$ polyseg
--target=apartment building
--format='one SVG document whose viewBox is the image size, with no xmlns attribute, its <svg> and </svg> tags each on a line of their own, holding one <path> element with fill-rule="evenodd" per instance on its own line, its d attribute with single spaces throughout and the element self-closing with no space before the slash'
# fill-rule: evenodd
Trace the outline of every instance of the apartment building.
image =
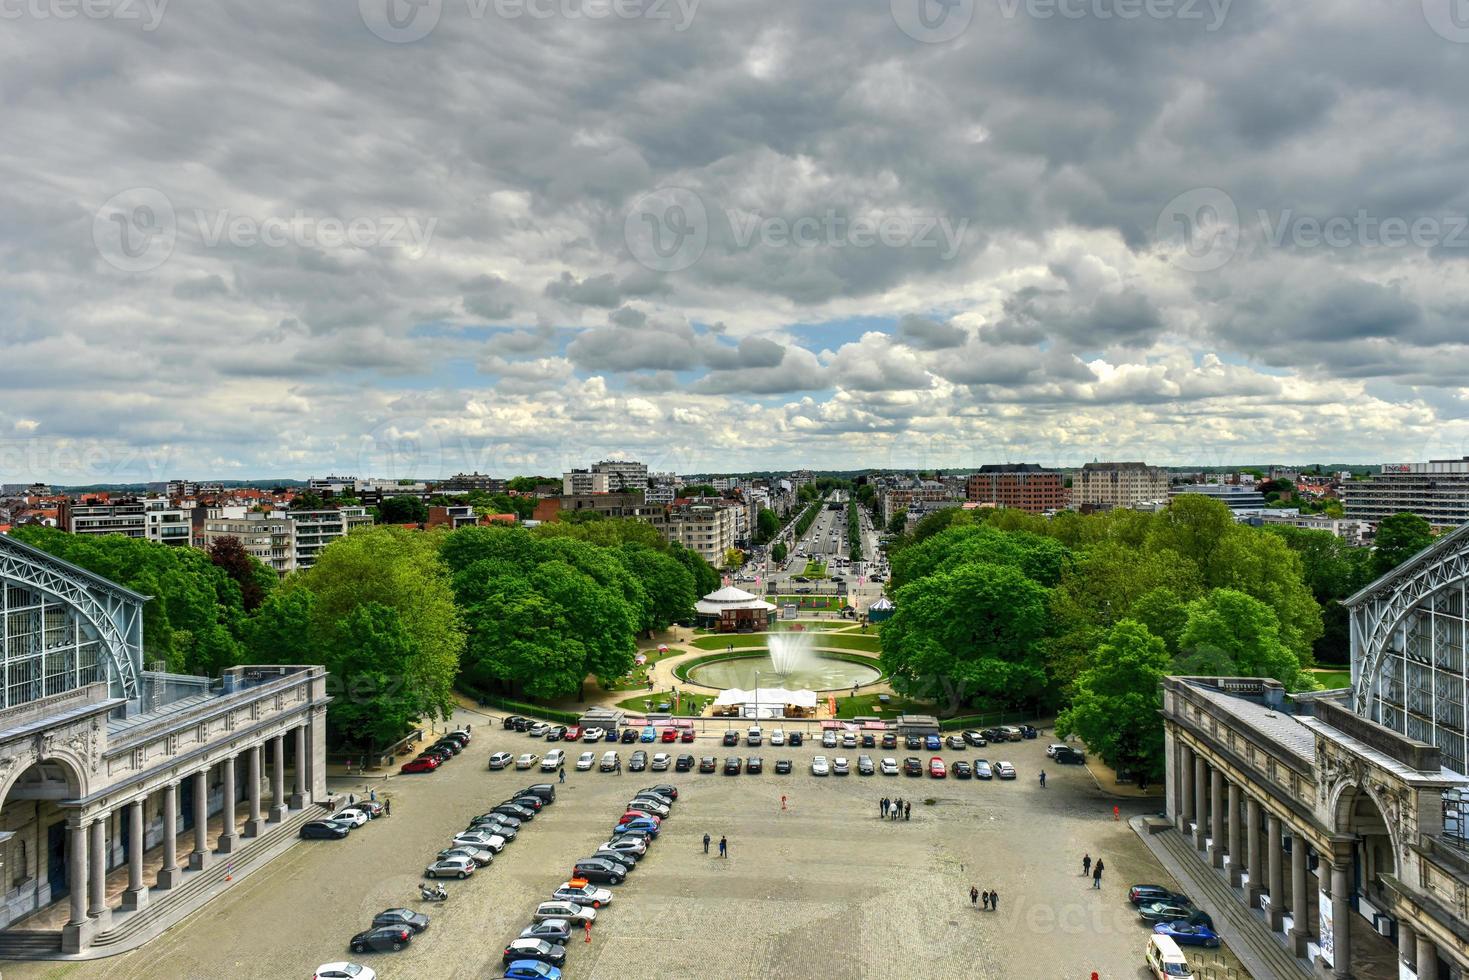
<svg viewBox="0 0 1469 980">
<path fill-rule="evenodd" d="M 1135 508 L 1144 504 L 1167 499 L 1170 483 L 1169 473 L 1161 467 L 1153 467 L 1141 462 L 1090 462 L 1074 474 L 1070 499 L 1073 506 L 1080 510 L 1108 510 L 1116 508 Z"/>
<path fill-rule="evenodd" d="M 562 496 L 575 496 L 595 494 L 605 494 L 609 492 L 609 477 L 607 473 L 592 469 L 573 469 L 563 474 L 562 483 Z"/>
<path fill-rule="evenodd" d="M 366 507 L 350 506 L 337 509 L 288 511 L 280 512 L 294 523 L 294 559 L 297 568 L 303 570 L 311 567 L 323 549 L 333 541 L 344 536 L 357 527 L 372 525 L 373 519 Z"/>
<path fill-rule="evenodd" d="M 957 499 L 955 493 L 940 483 L 928 483 L 920 486 L 896 488 L 884 491 L 881 496 L 881 512 L 883 525 L 888 524 L 899 511 L 912 511 L 916 505 L 923 503 L 951 503 Z"/>
<path fill-rule="evenodd" d="M 1190 494 L 1206 496 L 1225 504 L 1237 517 L 1246 513 L 1266 513 L 1268 509 L 1263 493 L 1251 486 L 1203 483 L 1204 484 L 1186 484 L 1169 487 L 1169 501 L 1181 496 Z"/>
<path fill-rule="evenodd" d="M 282 577 L 296 569 L 296 521 L 281 513 L 246 512 L 232 516 L 223 516 L 220 510 L 238 510 L 237 508 L 217 509 L 203 521 L 203 543 L 206 548 L 221 538 L 232 537 L 240 541 L 246 552 L 274 570 Z"/>
<path fill-rule="evenodd" d="M 664 522 L 664 507 L 648 503 L 641 494 L 629 493 L 593 493 L 589 494 L 566 494 L 541 499 L 537 502 L 532 518 L 538 522 L 557 521 L 562 513 L 589 511 L 608 518 L 629 518 L 642 520 L 661 526 Z"/>
<path fill-rule="evenodd" d="M 160 498 L 144 500 L 145 535 L 148 540 L 171 546 L 187 546 L 195 543 L 192 508 L 173 507 L 168 500 Z"/>
<path fill-rule="evenodd" d="M 736 546 L 737 513 L 743 508 L 734 502 L 711 498 L 678 501 L 670 510 L 663 528 L 666 538 L 694 551 L 717 568 L 723 566 L 726 552 Z"/>
<path fill-rule="evenodd" d="M 1421 516 L 1436 528 L 1450 528 L 1469 522 L 1469 456 L 1456 460 L 1431 460 L 1425 463 L 1384 464 L 1377 475 L 1368 479 L 1343 483 L 1342 493 L 1346 518 L 1377 522 L 1396 513 L 1410 512 Z"/>
<path fill-rule="evenodd" d="M 1038 514 L 1059 511 L 1067 506 L 1068 498 L 1063 475 L 1059 470 L 1048 469 L 1037 464 L 1005 464 L 986 464 L 967 478 L 966 495 L 970 502 L 1017 509 Z"/>
<path fill-rule="evenodd" d="M 114 500 L 103 497 L 84 497 L 77 501 L 65 500 L 58 503 L 58 526 L 73 534 L 90 535 L 120 534 L 134 538 L 148 537 L 145 501 L 131 498 Z"/>
<path fill-rule="evenodd" d="M 507 481 L 503 479 L 480 474 L 476 471 L 472 473 L 461 473 L 453 475 L 438 486 L 438 490 L 451 491 L 468 491 L 475 490 L 495 494 L 505 493 L 507 489 Z"/>
</svg>

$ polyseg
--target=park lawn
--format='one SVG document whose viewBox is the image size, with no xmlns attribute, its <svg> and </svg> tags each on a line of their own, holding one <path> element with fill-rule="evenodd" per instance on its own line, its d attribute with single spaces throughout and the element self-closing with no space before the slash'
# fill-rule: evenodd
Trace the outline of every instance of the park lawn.
<svg viewBox="0 0 1469 980">
<path fill-rule="evenodd" d="M 1315 680 L 1327 690 L 1348 687 L 1351 683 L 1350 670 L 1326 670 L 1318 669 L 1311 672 Z"/>
<path fill-rule="evenodd" d="M 609 692 L 615 692 L 646 689 L 647 680 L 647 668 L 666 658 L 683 654 L 689 652 L 683 647 L 671 647 L 665 652 L 660 652 L 656 647 L 640 650 L 648 659 L 647 664 L 635 667 L 629 674 L 602 687 Z"/>
<path fill-rule="evenodd" d="M 693 640 L 691 645 L 700 649 L 709 650 L 723 650 L 732 645 L 737 649 L 753 647 L 766 647 L 768 634 L 762 633 L 750 634 L 723 634 L 705 637 L 700 637 Z"/>
<path fill-rule="evenodd" d="M 884 718 L 890 718 L 902 713 L 918 713 L 933 714 L 936 707 L 934 703 L 914 700 L 895 694 L 888 695 L 890 699 L 886 706 L 879 706 L 877 693 L 866 693 L 855 696 L 838 696 L 837 701 L 837 718 L 851 718 L 859 716 L 874 716 Z"/>
<path fill-rule="evenodd" d="M 660 691 L 648 692 L 616 702 L 618 707 L 641 714 L 649 710 L 646 702 L 652 702 L 652 710 L 656 711 L 659 704 L 673 703 L 673 694 L 669 689 Z M 685 694 L 673 713 L 679 715 L 699 714 L 711 703 L 715 700 L 712 696 L 692 696 Z"/>
<path fill-rule="evenodd" d="M 880 638 L 874 634 L 863 635 L 828 631 L 823 633 L 813 641 L 813 646 L 876 653 L 880 648 Z M 754 633 L 750 634 L 726 634 L 715 636 L 694 638 L 691 645 L 700 649 L 718 651 L 733 646 L 736 650 L 768 646 L 769 633 Z"/>
<path fill-rule="evenodd" d="M 873 634 L 856 634 L 843 632 L 822 635 L 818 640 L 814 641 L 814 645 L 818 647 L 827 647 L 876 653 L 880 650 L 880 638 Z"/>
<path fill-rule="evenodd" d="M 838 611 L 847 603 L 847 595 L 789 594 L 765 594 L 764 600 L 773 604 L 782 605 L 789 603 L 794 603 L 798 605 L 798 609 L 818 609 L 826 611 Z M 818 606 L 812 604 L 814 600 L 824 600 L 826 604 Z"/>
<path fill-rule="evenodd" d="M 828 573 L 827 564 L 823 561 L 808 560 L 803 575 L 808 578 L 820 579 L 824 579 L 828 577 Z"/>
</svg>

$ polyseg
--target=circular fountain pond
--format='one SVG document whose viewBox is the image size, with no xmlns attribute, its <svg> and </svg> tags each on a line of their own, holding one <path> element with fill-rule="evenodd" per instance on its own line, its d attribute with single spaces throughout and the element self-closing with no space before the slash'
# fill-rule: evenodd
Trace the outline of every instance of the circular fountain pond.
<svg viewBox="0 0 1469 980">
<path fill-rule="evenodd" d="M 875 660 L 859 662 L 826 657 L 811 648 L 813 638 L 809 633 L 772 636 L 770 651 L 751 650 L 748 654 L 692 666 L 685 673 L 689 681 L 706 687 L 749 689 L 760 687 L 782 687 L 792 690 L 850 690 L 854 684 L 865 685 L 878 681 L 883 676 Z"/>
</svg>

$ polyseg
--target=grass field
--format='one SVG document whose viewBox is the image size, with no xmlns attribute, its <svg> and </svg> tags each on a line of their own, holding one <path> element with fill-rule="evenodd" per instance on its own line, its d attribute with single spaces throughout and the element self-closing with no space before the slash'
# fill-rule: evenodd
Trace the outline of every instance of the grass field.
<svg viewBox="0 0 1469 980">
<path fill-rule="evenodd" d="M 1318 669 L 1311 672 L 1315 680 L 1328 690 L 1332 689 L 1348 687 L 1351 683 L 1349 670 Z"/>
<path fill-rule="evenodd" d="M 628 675 L 604 686 L 604 690 L 611 692 L 642 690 L 646 688 L 647 680 L 647 668 L 665 658 L 679 655 L 689 652 L 683 647 L 671 647 L 665 652 L 660 652 L 657 647 L 639 651 L 648 657 L 646 665 L 635 667 Z"/>
<path fill-rule="evenodd" d="M 812 641 L 814 646 L 876 653 L 880 648 L 879 636 L 872 634 L 824 632 Z M 700 649 L 718 651 L 733 646 L 736 650 L 767 646 L 770 633 L 753 633 L 749 634 L 728 634 L 695 638 L 690 645 Z"/>
<path fill-rule="evenodd" d="M 889 695 L 889 703 L 885 706 L 879 706 L 878 693 L 837 697 L 837 717 L 842 718 L 851 718 L 861 716 L 891 717 L 904 712 L 924 713 L 931 714 L 936 706 L 932 703 L 913 700 L 895 694 Z"/>
<path fill-rule="evenodd" d="M 820 579 L 824 579 L 828 577 L 828 573 L 827 564 L 823 561 L 809 559 L 802 574 L 807 578 Z"/>
</svg>

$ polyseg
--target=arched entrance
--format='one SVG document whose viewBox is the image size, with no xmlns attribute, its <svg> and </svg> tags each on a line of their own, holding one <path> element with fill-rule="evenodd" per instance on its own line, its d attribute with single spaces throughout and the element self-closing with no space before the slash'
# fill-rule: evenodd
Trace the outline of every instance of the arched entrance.
<svg viewBox="0 0 1469 980">
<path fill-rule="evenodd" d="M 1395 841 L 1382 809 L 1371 793 L 1360 786 L 1348 786 L 1338 800 L 1336 827 L 1338 833 L 1356 837 L 1354 866 L 1351 878 L 1353 894 L 1352 907 L 1371 920 L 1373 912 L 1381 912 L 1390 907 L 1391 899 L 1381 878 L 1396 875 L 1397 866 Z M 1363 908 L 1362 898 L 1367 900 L 1368 906 Z"/>
<path fill-rule="evenodd" d="M 34 763 L 13 778 L 0 801 L 0 901 L 0 929 L 66 897 L 69 893 L 67 811 L 60 804 L 82 795 L 83 787 L 79 772 L 65 759 L 49 759 Z"/>
</svg>

